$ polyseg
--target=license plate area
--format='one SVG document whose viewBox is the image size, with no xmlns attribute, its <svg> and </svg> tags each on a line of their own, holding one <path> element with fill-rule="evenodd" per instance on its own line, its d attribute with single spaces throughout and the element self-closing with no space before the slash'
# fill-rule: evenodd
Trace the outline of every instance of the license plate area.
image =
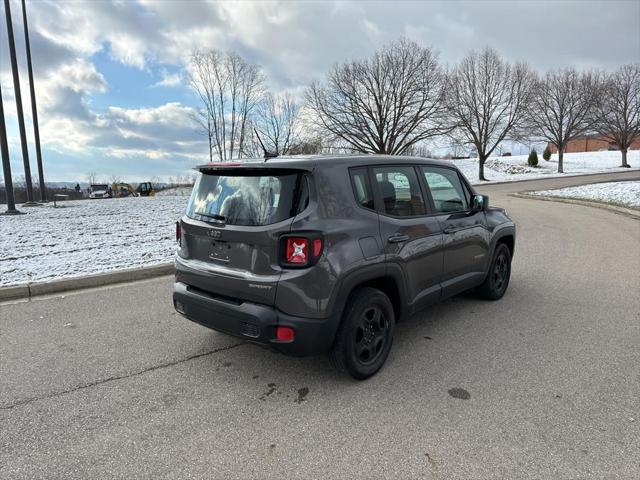
<svg viewBox="0 0 640 480">
<path fill-rule="evenodd" d="M 210 248 L 209 259 L 216 262 L 223 263 L 228 263 L 230 259 L 231 245 L 229 242 L 219 241 L 212 241 Z"/>
</svg>

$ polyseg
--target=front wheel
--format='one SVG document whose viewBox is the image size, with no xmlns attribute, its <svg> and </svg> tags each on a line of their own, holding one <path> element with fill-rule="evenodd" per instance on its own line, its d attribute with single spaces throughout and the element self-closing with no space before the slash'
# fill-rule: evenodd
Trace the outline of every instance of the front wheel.
<svg viewBox="0 0 640 480">
<path fill-rule="evenodd" d="M 497 246 L 486 278 L 483 284 L 479 287 L 478 291 L 483 298 L 494 300 L 500 299 L 505 293 L 509 283 L 511 271 L 511 256 L 509 248 L 502 243 Z"/>
<path fill-rule="evenodd" d="M 391 348 L 395 324 L 395 318 L 393 308 L 389 299 L 384 293 L 376 289 L 367 287 L 360 287 L 352 294 L 345 309 L 341 325 L 338 331 L 330 355 L 331 364 L 339 370 L 348 372 L 353 378 L 360 380 L 366 379 L 378 372 L 385 362 Z"/>
</svg>

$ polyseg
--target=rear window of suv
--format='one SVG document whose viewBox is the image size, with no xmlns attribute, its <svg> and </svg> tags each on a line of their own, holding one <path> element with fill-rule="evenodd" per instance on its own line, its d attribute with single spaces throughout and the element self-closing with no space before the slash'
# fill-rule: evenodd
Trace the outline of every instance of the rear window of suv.
<svg viewBox="0 0 640 480">
<path fill-rule="evenodd" d="M 283 174 L 273 171 L 268 172 L 228 174 L 201 172 L 197 178 L 186 212 L 188 217 L 205 222 L 244 226 L 258 226 L 274 224 L 292 217 L 297 213 L 301 198 L 307 190 L 301 182 L 305 181 L 300 173 L 289 173 Z"/>
</svg>

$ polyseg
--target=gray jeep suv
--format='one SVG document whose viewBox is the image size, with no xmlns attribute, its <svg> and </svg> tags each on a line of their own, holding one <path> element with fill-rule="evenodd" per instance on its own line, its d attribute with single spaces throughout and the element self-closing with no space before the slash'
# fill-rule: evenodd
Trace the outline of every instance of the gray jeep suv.
<svg viewBox="0 0 640 480">
<path fill-rule="evenodd" d="M 507 289 L 515 241 L 515 226 L 502 209 L 489 207 L 487 196 L 478 195 L 452 163 L 411 157 L 361 155 L 357 156 L 306 156 L 246 160 L 239 163 L 211 163 L 202 166 L 184 217 L 176 224 L 178 249 L 173 299 L 176 310 L 189 319 L 210 328 L 274 348 L 290 355 L 312 355 L 328 353 L 334 366 L 361 380 L 378 372 L 390 352 L 395 324 L 432 303 L 473 288 L 486 299 L 500 299 Z"/>
</svg>

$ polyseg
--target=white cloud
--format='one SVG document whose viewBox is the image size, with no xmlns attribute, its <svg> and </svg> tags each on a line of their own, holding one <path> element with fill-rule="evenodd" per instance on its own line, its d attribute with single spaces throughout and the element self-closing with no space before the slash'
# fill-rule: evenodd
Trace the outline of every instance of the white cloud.
<svg viewBox="0 0 640 480">
<path fill-rule="evenodd" d="M 172 73 L 168 73 L 165 68 L 162 72 L 162 77 L 159 81 L 152 85 L 152 87 L 174 87 L 179 86 L 184 81 L 180 72 Z"/>
<path fill-rule="evenodd" d="M 179 155 L 192 156 L 200 154 L 202 140 L 199 136 L 193 122 L 193 109 L 176 102 L 172 102 L 153 108 L 129 109 L 117 107 L 110 107 L 104 115 L 99 116 L 98 124 L 101 137 L 94 143 L 99 144 L 105 153 L 128 151 L 139 153 L 145 149 L 149 150 L 149 158 L 160 158 L 157 152 L 163 151 L 170 155 Z"/>
<path fill-rule="evenodd" d="M 103 75 L 97 71 L 95 65 L 84 59 L 76 59 L 75 61 L 63 64 L 49 74 L 41 83 L 45 86 L 40 88 L 44 91 L 39 93 L 39 96 L 46 92 L 47 89 L 56 88 L 68 88 L 79 93 L 92 93 L 96 92 L 103 93 L 107 90 L 108 86 L 106 81 Z"/>
<path fill-rule="evenodd" d="M 640 14 L 640 3 L 630 2 L 553 3 L 554 15 L 550 16 L 545 2 L 374 2 L 354 1 L 308 2 L 271 1 L 249 2 L 162 0 L 91 1 L 44 1 L 27 3 L 43 143 L 46 148 L 115 158 L 140 158 L 158 162 L 176 158 L 189 159 L 204 155 L 207 147 L 194 129 L 183 90 L 177 98 L 171 88 L 186 83 L 183 74 L 193 49 L 233 49 L 252 62 L 263 65 L 271 89 L 294 91 L 300 98 L 306 85 L 326 73 L 332 64 L 368 55 L 388 40 L 404 35 L 436 48 L 443 62 L 456 62 L 470 49 L 490 44 L 511 60 L 524 59 L 541 69 L 568 65 L 610 67 L 630 61 L 640 61 L 640 45 L 637 41 L 637 19 Z M 117 92 L 130 88 L 116 77 L 99 72 L 94 55 L 105 53 L 115 61 L 150 74 L 161 67 L 161 77 L 153 86 L 163 89 L 140 91 L 142 104 L 148 95 L 162 100 L 149 108 L 123 108 Z M 13 13 L 25 114 L 30 113 L 19 2 L 13 1 Z M 0 77 L 8 117 L 15 115 L 6 41 L 0 42 Z M 2 17 L 0 31 L 7 31 Z M 100 108 L 93 105 L 99 97 Z M 16 144 L 14 131 L 11 144 Z"/>
</svg>

